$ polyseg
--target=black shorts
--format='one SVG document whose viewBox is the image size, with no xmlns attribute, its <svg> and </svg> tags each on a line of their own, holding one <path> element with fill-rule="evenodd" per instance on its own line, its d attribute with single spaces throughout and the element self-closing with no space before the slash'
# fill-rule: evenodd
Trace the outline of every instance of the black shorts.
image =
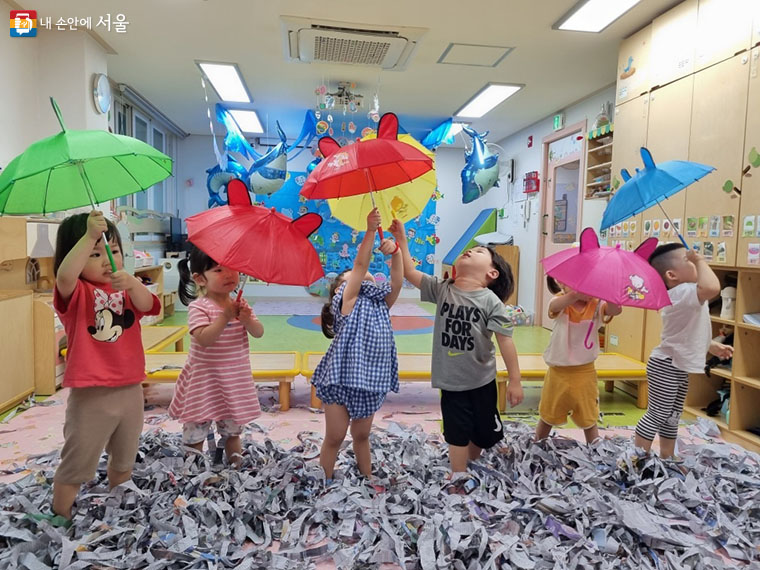
<svg viewBox="0 0 760 570">
<path fill-rule="evenodd" d="M 441 408 L 443 419 L 444 439 L 448 444 L 458 446 L 467 446 L 470 442 L 479 447 L 485 449 L 492 447 L 503 438 L 503 429 L 497 405 L 497 392 L 496 379 L 488 384 L 472 390 L 462 391 L 453 391 L 441 390 Z"/>
</svg>

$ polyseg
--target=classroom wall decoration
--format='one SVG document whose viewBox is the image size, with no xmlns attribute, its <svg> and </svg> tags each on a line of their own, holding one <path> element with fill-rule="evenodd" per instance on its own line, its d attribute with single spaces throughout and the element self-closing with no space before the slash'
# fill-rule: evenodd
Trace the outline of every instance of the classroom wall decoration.
<svg viewBox="0 0 760 570">
<path fill-rule="evenodd" d="M 320 280 L 310 287 L 309 291 L 316 295 L 326 295 L 330 282 L 338 273 L 351 268 L 359 245 L 364 233 L 351 228 L 332 216 L 326 200 L 307 200 L 299 194 L 307 176 L 307 172 L 290 172 L 287 180 L 280 190 L 270 196 L 254 196 L 257 205 L 274 208 L 288 217 L 294 218 L 309 212 L 315 212 L 322 216 L 324 223 L 311 237 L 312 242 L 319 255 L 326 277 Z M 436 190 L 420 216 L 411 220 L 405 224 L 411 254 L 418 268 L 425 273 L 433 275 L 435 246 L 438 241 L 436 234 L 436 225 L 439 219 L 436 213 L 436 202 L 442 196 Z M 388 279 L 390 271 L 390 260 L 376 250 L 371 260 L 369 269 L 379 284 Z"/>
</svg>

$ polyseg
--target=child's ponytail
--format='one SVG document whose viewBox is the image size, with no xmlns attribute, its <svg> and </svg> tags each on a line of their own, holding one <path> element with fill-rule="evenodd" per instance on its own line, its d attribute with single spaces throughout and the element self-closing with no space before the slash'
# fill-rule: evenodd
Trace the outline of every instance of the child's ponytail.
<svg viewBox="0 0 760 570">
<path fill-rule="evenodd" d="M 331 339 L 335 337 L 334 327 L 335 317 L 332 311 L 332 302 L 336 291 L 345 280 L 344 277 L 347 272 L 347 269 L 336 276 L 329 288 L 328 300 L 323 306 L 321 313 L 321 325 L 323 333 L 326 337 Z"/>
<path fill-rule="evenodd" d="M 331 309 L 331 301 L 329 301 L 323 305 L 321 312 L 321 326 L 323 334 L 328 338 L 332 339 L 335 335 L 333 328 L 334 324 L 334 316 Z"/>
<path fill-rule="evenodd" d="M 197 287 L 191 276 L 187 258 L 180 260 L 177 266 L 180 277 L 178 291 L 178 295 L 181 302 L 186 306 L 191 302 L 197 298 Z"/>
</svg>

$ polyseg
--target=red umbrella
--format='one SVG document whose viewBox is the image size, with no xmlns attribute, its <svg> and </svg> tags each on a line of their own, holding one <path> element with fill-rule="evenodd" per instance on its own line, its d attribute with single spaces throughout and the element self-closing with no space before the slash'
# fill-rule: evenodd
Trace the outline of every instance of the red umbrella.
<svg viewBox="0 0 760 570">
<path fill-rule="evenodd" d="M 228 185 L 228 197 L 231 205 L 214 208 L 187 218 L 188 240 L 220 264 L 269 283 L 308 286 L 325 275 L 315 249 L 308 239 L 309 235 L 318 229 L 323 220 L 318 214 L 310 213 L 293 220 L 271 209 L 251 205 L 248 193 L 242 181 L 232 180 Z"/>
<path fill-rule="evenodd" d="M 377 138 L 359 142 L 342 147 L 332 138 L 324 137 L 319 140 L 319 148 L 325 159 L 311 172 L 301 190 L 301 195 L 309 199 L 341 198 L 394 187 L 412 181 L 433 168 L 433 162 L 431 158 L 412 146 L 397 140 L 398 126 L 398 119 L 394 113 L 387 113 L 380 119 Z"/>
</svg>

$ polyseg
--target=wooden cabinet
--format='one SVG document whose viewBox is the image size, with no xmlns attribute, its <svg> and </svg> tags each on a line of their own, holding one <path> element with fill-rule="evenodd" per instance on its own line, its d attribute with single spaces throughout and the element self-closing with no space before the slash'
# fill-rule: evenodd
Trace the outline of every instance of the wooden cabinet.
<svg viewBox="0 0 760 570">
<path fill-rule="evenodd" d="M 25 217 L 3 216 L 0 219 L 0 262 L 15 260 L 26 259 L 27 255 L 26 228 L 26 221 Z"/>
<path fill-rule="evenodd" d="M 698 16 L 698 9 L 697 0 L 686 0 L 654 20 L 652 24 L 652 38 L 650 60 L 651 87 L 662 86 L 693 73 L 695 66 L 695 46 Z"/>
<path fill-rule="evenodd" d="M 695 72 L 703 69 L 733 56 L 749 48 L 751 44 L 753 22 L 752 13 L 752 7 L 758 0 L 699 0 L 696 39 L 696 49 Z"/>
<path fill-rule="evenodd" d="M 34 392 L 34 355 L 32 291 L 2 290 L 0 294 L 0 323 L 5 323 L 4 327 L 5 333 L 0 344 L 0 413 L 17 404 Z"/>
<path fill-rule="evenodd" d="M 651 24 L 623 41 L 620 46 L 617 71 L 616 105 L 635 98 L 647 92 L 650 87 L 650 60 L 652 33 L 652 26 Z"/>
<path fill-rule="evenodd" d="M 744 53 L 694 74 L 694 84 L 689 153 L 689 160 L 715 167 L 716 171 L 689 186 L 686 197 L 686 241 L 692 246 L 696 243 L 710 263 L 734 267 L 736 260 L 737 226 L 739 211 L 739 195 L 729 189 L 741 186 L 744 140 L 743 134 L 745 127 L 749 70 L 749 53 Z M 689 230 L 696 223 L 696 232 Z"/>
<path fill-rule="evenodd" d="M 60 345 L 65 333 L 62 325 L 52 306 L 52 295 L 47 294 L 36 294 L 34 298 L 33 314 L 34 322 L 34 377 L 35 391 L 37 395 L 53 395 L 62 382 L 65 365 L 64 359 L 60 354 Z"/>
<path fill-rule="evenodd" d="M 163 292 L 164 286 L 163 265 L 158 265 L 135 268 L 135 276 L 143 280 L 154 295 L 155 294 L 161 302 L 161 309 L 159 315 L 155 316 L 145 316 L 141 322 L 143 326 L 156 324 L 162 322 L 164 315 L 163 301 L 164 297 Z"/>
<path fill-rule="evenodd" d="M 739 217 L 736 224 L 738 236 L 737 244 L 736 265 L 740 267 L 760 267 L 760 46 L 753 49 L 750 56 L 750 67 L 749 90 L 742 168 L 741 195 Z"/>
<path fill-rule="evenodd" d="M 734 318 L 729 320 L 720 318 L 718 309 L 711 310 L 711 317 L 714 331 L 727 327 L 734 331 L 734 355 L 731 365 L 711 369 L 711 377 L 701 374 L 691 376 L 684 412 L 693 416 L 707 417 L 704 408 L 718 397 L 718 390 L 730 389 L 729 417 L 722 413 L 710 418 L 718 424 L 725 439 L 739 443 L 760 451 L 760 435 L 749 430 L 760 428 L 760 348 L 760 327 L 744 322 L 744 314 L 760 314 L 760 269 L 725 268 L 715 271 L 724 284 L 731 278 L 737 282 L 737 295 Z"/>
<path fill-rule="evenodd" d="M 689 155 L 689 145 L 693 83 L 693 76 L 688 76 L 651 92 L 649 96 L 649 109 L 646 147 L 650 150 L 656 163 L 672 160 L 686 160 Z M 652 207 L 642 213 L 642 238 L 655 237 L 662 241 L 672 241 L 677 239 L 675 229 L 671 227 L 663 210 L 675 225 L 679 226 L 684 234 L 686 191 L 682 191 L 662 201 L 661 206 Z"/>
</svg>

